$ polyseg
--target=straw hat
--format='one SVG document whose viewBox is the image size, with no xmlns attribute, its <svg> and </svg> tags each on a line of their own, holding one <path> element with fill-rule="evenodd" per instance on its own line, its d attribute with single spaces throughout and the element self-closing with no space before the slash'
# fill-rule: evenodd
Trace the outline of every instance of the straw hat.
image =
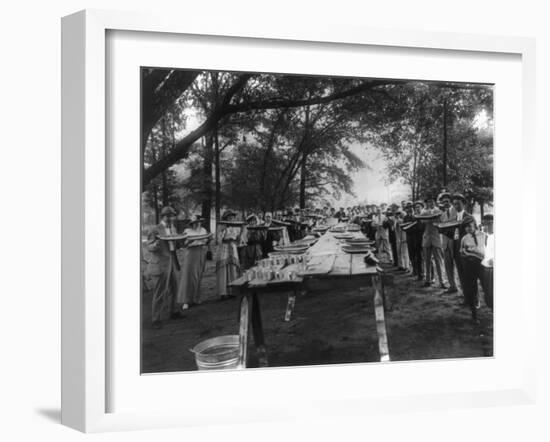
<svg viewBox="0 0 550 442">
<path fill-rule="evenodd" d="M 458 199 L 462 201 L 464 203 L 466 203 L 466 199 L 463 194 L 458 193 L 456 193 L 452 195 L 452 198 L 453 200 Z"/>
<path fill-rule="evenodd" d="M 224 222 L 225 221 L 231 216 L 235 216 L 237 215 L 236 212 L 234 212 L 230 210 L 226 210 L 223 214 L 221 218 Z"/>
<path fill-rule="evenodd" d="M 162 208 L 161 212 L 161 216 L 176 216 L 177 214 L 175 210 L 171 207 L 170 206 L 166 206 Z"/>
</svg>

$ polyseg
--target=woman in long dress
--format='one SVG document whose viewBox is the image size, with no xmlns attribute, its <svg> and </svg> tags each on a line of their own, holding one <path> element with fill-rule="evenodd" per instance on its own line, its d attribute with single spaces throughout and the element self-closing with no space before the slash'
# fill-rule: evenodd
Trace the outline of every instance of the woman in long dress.
<svg viewBox="0 0 550 442">
<path fill-rule="evenodd" d="M 277 224 L 273 221 L 273 217 L 271 212 L 267 212 L 265 215 L 265 220 L 263 225 L 268 230 L 264 233 L 262 247 L 263 257 L 267 258 L 269 254 L 274 251 L 274 246 L 282 244 L 281 239 L 282 228 Z"/>
<path fill-rule="evenodd" d="M 229 288 L 229 284 L 240 276 L 240 265 L 237 247 L 242 243 L 241 227 L 220 224 L 217 234 L 216 242 L 217 246 L 216 257 L 216 264 L 217 286 L 218 293 L 221 299 L 226 299 L 231 296 Z M 222 221 L 230 223 L 235 220 L 236 213 L 227 210 L 222 216 Z"/>
<path fill-rule="evenodd" d="M 386 263 L 392 263 L 393 259 L 389 239 L 389 221 L 383 213 L 380 207 L 376 207 L 376 213 L 373 217 L 372 225 L 375 229 L 375 236 L 376 246 L 378 253 L 378 258 L 381 262 Z"/>
<path fill-rule="evenodd" d="M 193 239 L 194 236 L 201 235 L 207 235 L 208 233 L 205 228 L 201 226 L 202 217 L 196 216 L 192 220 L 189 226 L 184 232 L 189 238 L 184 241 L 184 248 L 177 299 L 182 305 L 181 309 L 186 311 L 192 304 L 201 304 L 201 293 L 200 286 L 205 267 L 206 260 L 207 245 L 211 238 L 197 239 Z"/>
<path fill-rule="evenodd" d="M 247 219 L 247 226 L 243 231 L 243 241 L 245 244 L 243 254 L 243 269 L 248 269 L 254 266 L 258 260 L 262 259 L 262 246 L 267 228 L 263 229 L 249 229 L 248 227 L 254 227 L 258 226 L 258 217 L 255 215 L 250 215 Z"/>
</svg>

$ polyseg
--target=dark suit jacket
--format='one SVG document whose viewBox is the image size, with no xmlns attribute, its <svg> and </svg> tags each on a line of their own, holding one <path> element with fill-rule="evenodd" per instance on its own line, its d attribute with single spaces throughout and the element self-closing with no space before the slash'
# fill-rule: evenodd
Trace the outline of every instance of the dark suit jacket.
<svg viewBox="0 0 550 442">
<path fill-rule="evenodd" d="M 455 251 L 455 255 L 459 251 L 462 238 L 466 235 L 466 230 L 464 225 L 460 224 L 458 227 L 458 236 L 459 236 L 458 240 L 454 240 L 453 244 L 453 248 Z M 451 234 L 449 237 L 454 239 L 454 233 L 456 228 L 452 228 L 451 230 Z M 465 211 L 463 213 L 462 219 L 464 219 L 464 217 L 471 216 L 470 214 Z M 455 214 L 455 218 L 456 220 L 456 216 Z"/>
<path fill-rule="evenodd" d="M 459 240 L 461 240 L 466 234 L 466 230 L 464 225 L 462 224 L 458 227 L 459 231 Z M 470 214 L 465 211 L 464 210 L 462 219 L 465 219 L 463 218 L 467 217 L 472 215 Z M 456 217 L 455 218 L 456 220 Z"/>
<path fill-rule="evenodd" d="M 413 216 L 415 215 L 410 215 L 406 214 L 403 219 L 403 223 L 407 223 L 416 222 L 416 224 L 406 231 L 408 241 L 410 238 L 413 242 L 415 240 L 421 243 L 424 229 L 424 225 Z"/>
<path fill-rule="evenodd" d="M 347 218 L 346 213 L 342 211 L 337 211 L 339 212 L 336 212 L 334 216 L 340 221 L 343 218 Z"/>
<path fill-rule="evenodd" d="M 147 245 L 147 250 L 149 253 L 147 271 L 148 274 L 153 275 L 160 275 L 167 271 L 169 266 L 171 254 L 168 241 L 165 241 L 158 239 L 158 235 L 162 236 L 166 234 L 164 225 L 159 224 L 151 228 L 148 234 Z M 174 231 L 175 227 L 173 227 Z"/>
</svg>

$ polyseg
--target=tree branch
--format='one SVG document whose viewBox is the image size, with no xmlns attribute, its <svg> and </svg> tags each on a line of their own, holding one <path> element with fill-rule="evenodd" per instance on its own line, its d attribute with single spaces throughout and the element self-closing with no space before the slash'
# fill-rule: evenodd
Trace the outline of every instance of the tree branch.
<svg viewBox="0 0 550 442">
<path fill-rule="evenodd" d="M 403 83 L 405 81 L 399 80 L 371 80 L 353 88 L 325 96 L 305 99 L 274 99 L 256 102 L 242 103 L 229 106 L 226 110 L 227 113 L 247 112 L 254 110 L 260 110 L 286 108 L 300 107 L 308 105 L 314 105 L 326 103 L 341 99 L 367 91 L 379 86 L 391 84 Z"/>
<path fill-rule="evenodd" d="M 228 106 L 234 95 L 240 91 L 245 86 L 247 81 L 253 75 L 249 74 L 244 74 L 239 76 L 235 82 L 228 90 L 225 94 L 221 104 L 215 109 L 202 125 L 190 133 L 177 143 L 172 151 L 145 170 L 143 171 L 142 182 L 143 188 L 156 176 L 164 170 L 168 168 L 178 161 L 186 156 L 194 142 L 214 128 L 220 119 L 226 115 L 224 109 Z"/>
</svg>

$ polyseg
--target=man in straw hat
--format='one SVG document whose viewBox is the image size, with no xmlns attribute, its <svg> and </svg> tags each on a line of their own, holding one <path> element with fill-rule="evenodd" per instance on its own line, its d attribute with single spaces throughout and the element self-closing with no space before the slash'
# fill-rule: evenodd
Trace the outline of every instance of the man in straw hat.
<svg viewBox="0 0 550 442">
<path fill-rule="evenodd" d="M 413 269 L 413 276 L 416 276 L 418 281 L 422 281 L 423 277 L 422 260 L 422 241 L 424 225 L 415 219 L 414 215 L 420 215 L 425 206 L 423 201 L 418 200 L 407 205 L 407 214 L 404 219 L 404 223 L 413 224 L 407 232 L 407 241 L 409 248 L 409 253 Z"/>
<path fill-rule="evenodd" d="M 453 233 L 453 255 L 455 262 L 460 283 L 462 290 L 464 289 L 463 278 L 463 260 L 460 251 L 460 244 L 462 239 L 466 233 L 466 228 L 464 224 L 462 224 L 458 227 L 454 228 Z M 465 197 L 459 193 L 452 194 L 452 203 L 456 213 L 456 220 L 461 222 L 467 217 L 471 216 L 471 214 L 467 213 L 465 209 L 466 201 Z M 461 303 L 466 306 L 468 303 L 466 299 Z"/>
<path fill-rule="evenodd" d="M 158 236 L 170 236 L 177 233 L 175 225 L 176 213 L 174 209 L 169 206 L 165 206 L 161 211 L 161 218 L 160 223 L 152 228 L 148 234 L 147 245 L 149 256 L 146 273 L 152 281 L 154 287 L 152 301 L 152 324 L 154 328 L 162 328 L 162 322 L 163 310 L 169 305 L 171 317 L 179 316 L 179 308 L 176 304 L 176 295 L 179 264 L 177 262 L 175 241 L 160 240 Z"/>
<path fill-rule="evenodd" d="M 493 214 L 485 214 L 482 219 L 485 235 L 485 250 L 484 257 L 481 263 L 482 266 L 481 271 L 481 280 L 485 301 L 488 307 L 493 308 L 493 278 L 494 256 L 494 243 L 493 220 Z"/>
<path fill-rule="evenodd" d="M 239 258 L 238 247 L 243 246 L 242 237 L 242 226 L 237 225 L 235 221 L 236 213 L 230 210 L 226 210 L 222 215 L 216 238 L 217 250 L 216 263 L 217 289 L 221 300 L 228 299 L 231 295 L 229 284 L 240 276 L 241 267 Z"/>
<path fill-rule="evenodd" d="M 386 214 L 387 224 L 386 222 L 388 233 L 388 239 L 391 247 L 393 264 L 397 268 L 399 264 L 397 244 L 396 223 L 396 217 L 395 208 L 392 204 L 392 206 L 386 210 Z"/>
<path fill-rule="evenodd" d="M 443 263 L 443 258 L 441 236 L 438 229 L 434 225 L 434 219 L 422 220 L 424 227 L 424 231 L 422 245 L 424 251 L 425 267 L 425 287 L 430 287 L 432 282 L 433 277 L 432 258 L 434 262 L 440 288 L 446 288 L 443 281 L 442 271 Z M 430 196 L 425 199 L 426 207 L 422 213 L 422 215 L 434 215 L 440 212 L 435 206 L 435 199 Z"/>
<path fill-rule="evenodd" d="M 449 286 L 445 293 L 456 293 L 458 290 L 456 285 L 455 274 L 454 229 L 445 229 L 441 231 L 442 246 L 445 269 Z M 446 192 L 442 192 L 438 197 L 439 203 L 442 208 L 442 213 L 440 219 L 441 222 L 457 221 L 457 213 L 452 204 L 452 197 L 450 193 Z"/>
</svg>

